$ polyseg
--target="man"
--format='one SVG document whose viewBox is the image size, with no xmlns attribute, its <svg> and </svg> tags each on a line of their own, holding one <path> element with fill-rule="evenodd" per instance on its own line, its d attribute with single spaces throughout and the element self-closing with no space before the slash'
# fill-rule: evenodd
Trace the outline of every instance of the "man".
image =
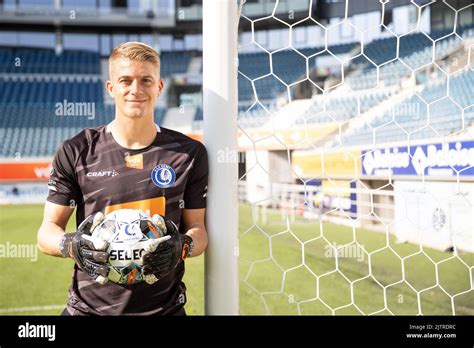
<svg viewBox="0 0 474 348">
<path fill-rule="evenodd" d="M 206 150 L 202 144 L 180 133 L 154 125 L 153 117 L 154 106 L 163 89 L 163 82 L 160 77 L 160 59 L 158 53 L 147 45 L 137 42 L 128 42 L 115 47 L 109 58 L 109 79 L 106 83 L 106 88 L 116 104 L 114 121 L 106 126 L 86 129 L 61 145 L 54 159 L 49 182 L 49 194 L 45 205 L 43 221 L 38 233 L 38 246 L 41 251 L 53 256 L 74 258 L 75 264 L 65 315 L 184 315 L 185 287 L 183 280 L 185 256 L 199 256 L 207 246 L 207 234 L 205 226 L 205 213 L 208 167 Z M 124 286 L 107 281 L 108 267 L 106 263 L 108 255 L 88 236 L 104 214 L 123 208 L 139 209 L 151 215 L 158 214 L 165 217 L 172 238 L 144 258 L 144 274 L 148 281 Z M 77 233 L 65 233 L 65 227 L 75 207 L 78 227 Z M 170 221 L 174 222 L 183 234 L 179 233 Z"/>
</svg>

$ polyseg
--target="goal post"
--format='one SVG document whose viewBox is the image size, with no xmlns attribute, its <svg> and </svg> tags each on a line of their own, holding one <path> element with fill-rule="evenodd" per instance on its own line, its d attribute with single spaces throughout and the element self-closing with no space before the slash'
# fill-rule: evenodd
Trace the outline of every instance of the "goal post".
<svg viewBox="0 0 474 348">
<path fill-rule="evenodd" d="M 237 46 L 238 4 L 236 0 L 203 0 L 203 111 L 204 115 L 203 134 L 209 158 L 209 177 L 207 223 L 209 242 L 205 258 L 205 314 L 210 315 L 238 315 L 239 292 L 238 261 L 238 199 L 237 194 L 238 172 L 237 161 L 231 160 L 239 156 L 226 156 L 230 154 L 237 155 Z"/>
</svg>

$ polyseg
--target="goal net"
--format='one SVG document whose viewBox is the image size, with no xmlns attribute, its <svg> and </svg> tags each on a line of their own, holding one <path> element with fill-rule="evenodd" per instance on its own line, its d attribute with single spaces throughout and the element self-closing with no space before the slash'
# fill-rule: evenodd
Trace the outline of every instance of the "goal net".
<svg viewBox="0 0 474 348">
<path fill-rule="evenodd" d="M 387 1 L 374 1 L 373 7 L 364 11 L 353 2 L 337 2 L 341 17 L 325 16 L 327 9 L 314 1 L 277 1 L 242 3 L 239 22 L 238 108 L 239 188 L 239 263 L 240 281 L 239 310 L 240 314 L 409 315 L 474 315 L 474 181 L 474 50 L 473 4 L 461 1 L 415 1 L 395 8 Z"/>
</svg>

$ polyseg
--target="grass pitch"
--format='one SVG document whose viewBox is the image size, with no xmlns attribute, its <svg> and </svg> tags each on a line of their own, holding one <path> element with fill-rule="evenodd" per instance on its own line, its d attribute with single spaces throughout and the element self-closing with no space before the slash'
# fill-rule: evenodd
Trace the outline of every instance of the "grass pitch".
<svg viewBox="0 0 474 348">
<path fill-rule="evenodd" d="M 353 229 L 343 226 L 300 219 L 288 226 L 277 213 L 268 212 L 267 225 L 254 223 L 249 205 L 241 205 L 239 223 L 240 245 L 240 314 L 310 314 L 332 315 L 382 314 L 415 315 L 419 313 L 437 315 L 474 315 L 474 290 L 471 290 L 470 278 L 474 261 L 474 254 L 461 254 L 456 258 L 450 253 L 433 250 L 410 244 L 396 244 L 391 236 L 362 229 Z M 70 284 L 73 262 L 69 260 L 42 255 L 39 251 L 37 261 L 26 258 L 0 258 L 0 315 L 59 315 L 66 302 L 68 288 Z M 43 207 L 39 205 L 0 206 L 0 244 L 36 244 L 36 233 L 42 219 Z M 191 315 L 204 314 L 204 258 L 200 256 L 186 261 L 185 283 L 188 289 L 187 313 Z M 346 244 L 336 259 L 333 248 Z M 74 231 L 75 221 L 71 218 L 66 231 Z"/>
</svg>

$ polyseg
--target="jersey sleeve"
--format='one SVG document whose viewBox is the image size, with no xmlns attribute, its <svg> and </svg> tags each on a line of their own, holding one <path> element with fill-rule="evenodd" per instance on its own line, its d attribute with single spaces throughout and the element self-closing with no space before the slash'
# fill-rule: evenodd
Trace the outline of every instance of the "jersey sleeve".
<svg viewBox="0 0 474 348">
<path fill-rule="evenodd" d="M 81 191 L 77 182 L 75 171 L 75 159 L 76 155 L 73 148 L 66 142 L 61 145 L 56 154 L 53 161 L 48 184 L 49 193 L 47 199 L 47 201 L 61 205 L 74 205 L 78 204 L 82 196 Z"/>
<path fill-rule="evenodd" d="M 205 147 L 201 144 L 197 152 L 184 193 L 184 207 L 187 209 L 198 209 L 206 207 L 206 202 L 208 179 L 208 159 Z"/>
</svg>

